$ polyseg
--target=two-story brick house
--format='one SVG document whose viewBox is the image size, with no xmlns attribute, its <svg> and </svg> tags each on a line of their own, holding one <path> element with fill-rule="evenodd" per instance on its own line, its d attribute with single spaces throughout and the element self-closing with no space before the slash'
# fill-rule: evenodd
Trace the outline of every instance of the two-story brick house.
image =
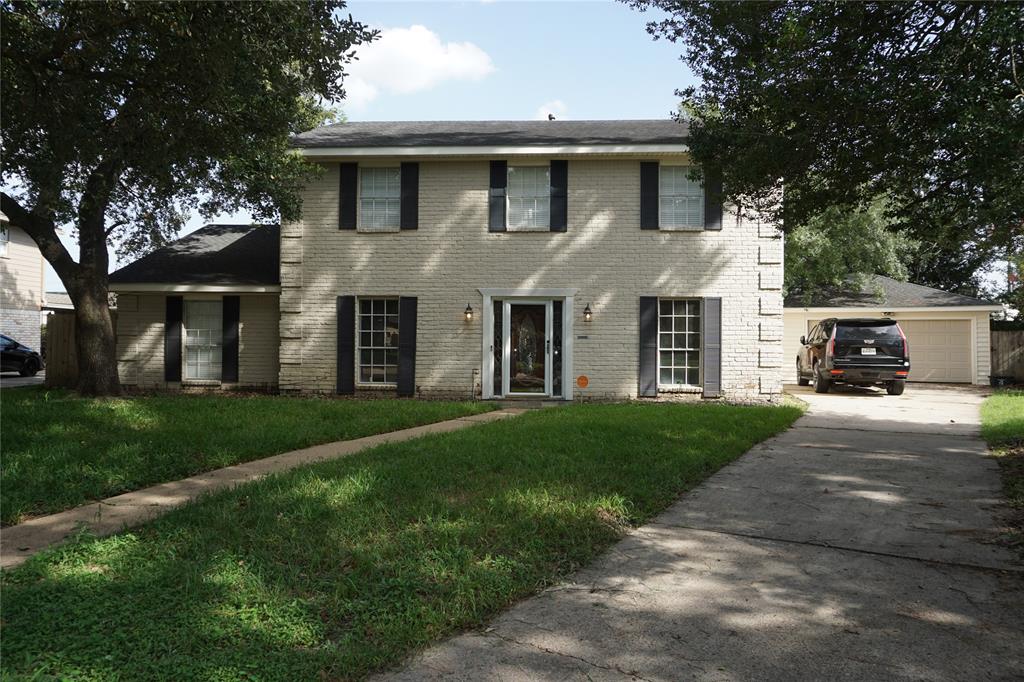
<svg viewBox="0 0 1024 682">
<path fill-rule="evenodd" d="M 238 369 L 245 322 L 233 297 L 280 295 L 260 306 L 279 317 L 277 384 L 282 390 L 464 397 L 622 398 L 683 393 L 765 400 L 780 394 L 782 377 L 782 241 L 774 227 L 744 218 L 720 202 L 714 173 L 706 173 L 703 184 L 691 180 L 684 125 L 669 121 L 442 122 L 342 123 L 297 135 L 294 145 L 323 172 L 304 190 L 302 219 L 281 225 L 279 271 L 264 278 L 262 291 L 183 289 L 181 282 L 166 282 L 166 291 L 133 289 L 132 277 L 114 274 L 116 288 L 149 314 L 130 316 L 134 339 L 164 337 L 163 371 L 143 372 L 143 383 L 176 385 L 190 376 L 180 371 L 190 338 L 224 336 L 225 364 Z M 221 306 L 208 305 L 206 331 L 190 328 L 181 310 L 220 297 Z M 225 383 L 248 383 L 240 368 Z"/>
</svg>

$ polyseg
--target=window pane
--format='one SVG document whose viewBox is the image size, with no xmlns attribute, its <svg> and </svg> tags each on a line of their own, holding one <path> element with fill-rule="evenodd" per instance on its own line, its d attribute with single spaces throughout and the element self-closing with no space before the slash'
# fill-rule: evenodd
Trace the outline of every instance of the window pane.
<svg viewBox="0 0 1024 682">
<path fill-rule="evenodd" d="M 508 227 L 513 228 L 527 228 L 548 227 L 550 223 L 550 188 L 548 167 L 508 167 Z"/>
<path fill-rule="evenodd" d="M 659 380 L 662 385 L 673 385 L 672 376 L 672 369 L 663 367 L 660 371 L 660 378 Z"/>
<path fill-rule="evenodd" d="M 700 336 L 699 300 L 689 299 L 663 299 L 659 303 L 659 384 L 664 387 L 699 386 Z"/>
<path fill-rule="evenodd" d="M 688 176 L 690 168 L 682 166 L 662 166 L 659 171 L 660 180 L 659 187 L 660 220 L 663 227 L 703 227 L 703 189 L 700 183 L 690 180 Z"/>
<path fill-rule="evenodd" d="M 394 383 L 397 370 L 397 347 L 399 339 L 397 308 L 397 299 L 360 299 L 360 310 L 369 312 L 359 317 L 360 361 L 359 381 L 363 383 Z"/>
</svg>

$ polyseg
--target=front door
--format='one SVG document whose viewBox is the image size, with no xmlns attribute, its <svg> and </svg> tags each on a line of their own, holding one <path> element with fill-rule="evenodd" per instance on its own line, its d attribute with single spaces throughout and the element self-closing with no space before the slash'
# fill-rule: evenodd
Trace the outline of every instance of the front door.
<svg viewBox="0 0 1024 682">
<path fill-rule="evenodd" d="M 549 382 L 550 375 L 548 325 L 551 303 L 509 303 L 509 312 L 508 344 L 510 361 L 507 382 L 508 394 L 537 394 L 546 395 L 550 393 Z"/>
</svg>

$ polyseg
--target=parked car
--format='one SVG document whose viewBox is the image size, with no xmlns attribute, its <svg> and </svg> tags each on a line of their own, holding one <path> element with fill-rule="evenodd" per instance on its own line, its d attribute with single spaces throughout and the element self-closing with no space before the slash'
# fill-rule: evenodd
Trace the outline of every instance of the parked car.
<svg viewBox="0 0 1024 682">
<path fill-rule="evenodd" d="M 28 347 L 5 335 L 0 335 L 0 372 L 12 372 L 17 371 L 23 377 L 33 376 L 44 368 L 44 364 L 41 355 Z"/>
<path fill-rule="evenodd" d="M 909 348 L 905 334 L 896 321 L 891 319 L 843 319 L 831 318 L 820 321 L 806 337 L 801 337 L 802 348 L 796 360 L 798 383 L 803 386 L 811 384 L 817 393 L 826 393 L 833 384 L 840 383 L 859 386 L 884 385 L 889 395 L 902 395 L 910 369 Z"/>
</svg>

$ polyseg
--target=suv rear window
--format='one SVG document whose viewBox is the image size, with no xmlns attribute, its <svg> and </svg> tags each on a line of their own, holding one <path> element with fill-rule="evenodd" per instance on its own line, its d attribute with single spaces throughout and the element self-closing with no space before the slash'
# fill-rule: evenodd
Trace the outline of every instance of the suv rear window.
<svg viewBox="0 0 1024 682">
<path fill-rule="evenodd" d="M 860 324 L 840 323 L 837 325 L 836 336 L 837 340 L 891 339 L 899 339 L 900 335 L 896 322 L 890 323 L 868 323 Z"/>
</svg>

